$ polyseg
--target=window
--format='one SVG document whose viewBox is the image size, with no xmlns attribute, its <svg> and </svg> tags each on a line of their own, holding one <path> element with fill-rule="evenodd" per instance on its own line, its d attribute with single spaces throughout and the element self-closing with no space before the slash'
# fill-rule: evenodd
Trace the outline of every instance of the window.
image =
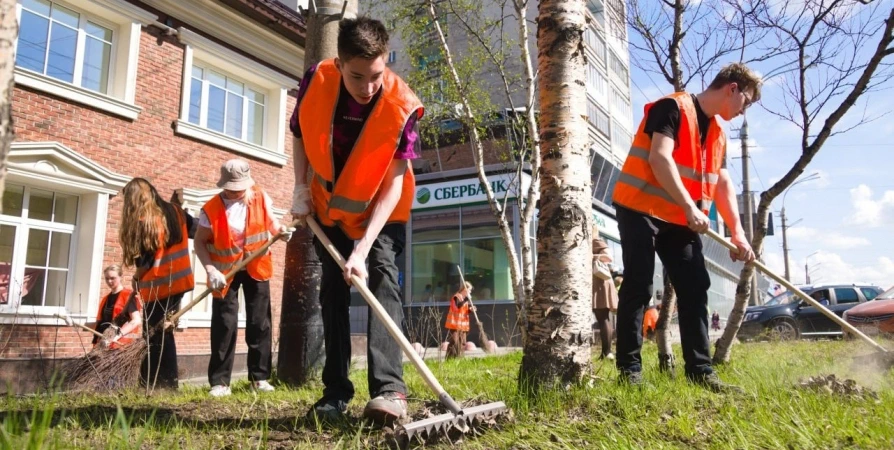
<svg viewBox="0 0 894 450">
<path fill-rule="evenodd" d="M 631 133 L 624 128 L 617 120 L 612 120 L 611 140 L 613 151 L 623 154 L 629 149 L 633 141 L 633 137 Z"/>
<path fill-rule="evenodd" d="M 97 21 L 66 7 L 43 0 L 22 0 L 21 23 L 21 30 L 16 56 L 16 65 L 72 84 L 103 93 L 107 93 L 109 75 L 113 33 L 110 27 L 100 25 Z"/>
<path fill-rule="evenodd" d="M 180 118 L 176 123 L 176 133 L 283 166 L 287 160 L 284 150 L 286 130 L 286 108 L 287 90 L 298 85 L 297 81 L 222 46 L 185 28 L 179 28 L 178 36 L 186 46 Z"/>
<path fill-rule="evenodd" d="M 411 262 L 412 272 L 412 284 L 410 301 L 414 303 L 447 302 L 459 286 L 460 280 L 457 265 L 462 267 L 464 278 L 474 285 L 473 298 L 484 300 L 513 300 L 513 294 L 508 257 L 495 220 L 488 204 L 413 213 L 413 226 Z"/>
<path fill-rule="evenodd" d="M 587 108 L 588 120 L 596 129 L 607 137 L 609 136 L 610 132 L 609 116 L 590 99 L 588 99 Z"/>
<path fill-rule="evenodd" d="M 100 3 L 39 0 L 20 0 L 17 6 L 20 23 L 20 31 L 16 44 L 16 83 L 43 91 L 129 119 L 136 119 L 141 109 L 135 105 L 136 74 L 141 26 L 155 21 L 158 17 L 122 0 L 106 0 Z"/>
<path fill-rule="evenodd" d="M 77 216 L 78 197 L 9 183 L 3 195 L 3 213 L 0 217 L 0 235 L 0 266 L 4 281 L 0 286 L 0 303 L 15 306 L 23 305 L 64 307 L 72 249 L 72 237 Z"/>
<path fill-rule="evenodd" d="M 611 112 L 613 116 L 619 117 L 625 120 L 625 122 L 632 117 L 632 109 L 629 100 L 616 88 L 612 87 L 611 92 L 610 100 Z"/>
<path fill-rule="evenodd" d="M 835 292 L 836 300 L 837 304 L 855 303 L 859 302 L 859 298 L 858 294 L 855 289 L 851 288 L 835 288 Z"/>
<path fill-rule="evenodd" d="M 259 146 L 263 145 L 266 102 L 266 96 L 261 89 L 250 85 L 219 72 L 196 64 L 192 68 L 192 74 L 190 88 L 190 97 L 189 122 Z"/>
<path fill-rule="evenodd" d="M 605 42 L 592 26 L 588 26 L 585 30 L 584 35 L 584 40 L 596 57 L 596 60 L 603 64 L 605 63 L 605 55 L 606 47 Z"/>
<path fill-rule="evenodd" d="M 594 64 L 590 63 L 587 67 L 587 88 L 588 92 L 592 91 L 597 97 L 603 97 L 606 92 L 605 78 Z"/>
<path fill-rule="evenodd" d="M 877 290 L 873 288 L 861 288 L 861 290 L 863 294 L 867 301 L 873 300 L 874 298 L 878 296 L 880 292 Z"/>
<path fill-rule="evenodd" d="M 609 65 L 610 71 L 620 79 L 625 85 L 629 83 L 629 74 L 628 70 L 626 66 L 622 61 L 613 51 L 609 51 Z"/>
</svg>

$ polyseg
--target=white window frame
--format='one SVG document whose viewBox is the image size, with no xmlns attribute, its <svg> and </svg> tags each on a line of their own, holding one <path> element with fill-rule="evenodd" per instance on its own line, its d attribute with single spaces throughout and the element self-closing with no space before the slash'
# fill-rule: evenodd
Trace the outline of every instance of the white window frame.
<svg viewBox="0 0 894 450">
<path fill-rule="evenodd" d="M 298 80 L 280 73 L 185 28 L 178 28 L 178 35 L 181 43 L 185 44 L 181 106 L 180 116 L 175 125 L 175 133 L 282 166 L 286 164 L 288 157 L 285 153 L 285 138 L 287 131 L 285 115 L 288 89 L 298 85 Z M 252 85 L 266 95 L 265 116 L 263 145 L 254 144 L 189 122 L 192 69 L 195 64 L 233 77 Z M 207 101 L 207 94 L 202 101 Z"/>
<path fill-rule="evenodd" d="M 123 0 L 94 0 L 74 2 L 67 0 L 51 0 L 55 3 L 78 12 L 89 19 L 112 29 L 113 39 L 110 62 L 109 85 L 106 94 L 88 89 L 36 72 L 16 66 L 14 70 L 15 83 L 24 86 L 94 108 L 130 120 L 135 120 L 143 109 L 135 104 L 137 69 L 142 26 L 152 24 L 158 20 L 158 16 L 148 12 Z M 16 2 L 16 19 L 20 24 L 22 9 L 21 4 Z M 75 71 L 81 70 L 76 60 Z"/>
<path fill-rule="evenodd" d="M 115 173 L 58 142 L 14 142 L 9 155 L 8 183 L 78 196 L 77 218 L 72 233 L 68 277 L 62 306 L 41 306 L 19 305 L 18 290 L 15 280 L 11 280 L 10 304 L 0 306 L 0 323 L 59 325 L 60 321 L 53 315 L 68 312 L 80 323 L 93 321 L 96 315 L 102 281 L 101 276 L 107 230 L 109 198 L 117 193 L 131 178 Z"/>
</svg>

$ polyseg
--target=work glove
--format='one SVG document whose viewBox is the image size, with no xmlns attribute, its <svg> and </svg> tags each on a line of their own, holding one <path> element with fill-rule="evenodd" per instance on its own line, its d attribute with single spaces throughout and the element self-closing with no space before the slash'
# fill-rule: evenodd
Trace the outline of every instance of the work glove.
<svg viewBox="0 0 894 450">
<path fill-rule="evenodd" d="M 295 184 L 293 194 L 293 199 L 291 211 L 294 215 L 303 216 L 310 214 L 311 210 L 311 196 L 309 187 L 304 184 Z"/>
<path fill-rule="evenodd" d="M 208 272 L 208 285 L 214 290 L 219 291 L 225 288 L 227 284 L 227 281 L 224 274 L 223 274 L 217 269 L 212 267 Z"/>
<path fill-rule="evenodd" d="M 58 316 L 63 320 L 64 320 L 67 326 L 73 326 L 74 324 L 73 320 L 69 314 L 65 313 L 62 313 L 64 314 Z"/>
<path fill-rule="evenodd" d="M 292 235 L 295 230 L 295 228 L 293 228 L 283 224 L 284 225 L 280 225 L 279 232 L 279 233 L 282 237 L 283 241 L 287 242 L 291 239 Z"/>
</svg>

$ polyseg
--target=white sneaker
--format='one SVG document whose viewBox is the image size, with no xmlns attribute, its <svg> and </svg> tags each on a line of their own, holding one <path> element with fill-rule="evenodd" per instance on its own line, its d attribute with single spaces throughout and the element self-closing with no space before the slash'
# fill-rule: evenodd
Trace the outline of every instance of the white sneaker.
<svg viewBox="0 0 894 450">
<path fill-rule="evenodd" d="M 259 392 L 274 392 L 276 389 L 265 380 L 261 381 L 257 381 L 252 383 L 252 388 Z"/>
<path fill-rule="evenodd" d="M 231 395 L 231 390 L 229 386 L 220 385 L 216 385 L 211 388 L 210 392 L 210 396 L 215 397 L 225 397 Z"/>
</svg>

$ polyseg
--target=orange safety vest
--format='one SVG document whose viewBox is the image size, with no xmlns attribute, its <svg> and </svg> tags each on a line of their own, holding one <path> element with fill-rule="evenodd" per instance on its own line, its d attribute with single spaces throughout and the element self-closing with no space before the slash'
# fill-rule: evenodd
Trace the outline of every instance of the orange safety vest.
<svg viewBox="0 0 894 450">
<path fill-rule="evenodd" d="M 316 216 L 323 225 L 339 227 L 350 239 L 360 239 L 367 227 L 374 203 L 400 143 L 404 128 L 411 114 L 418 111 L 418 119 L 422 117 L 423 105 L 402 79 L 386 68 L 384 73 L 380 96 L 368 117 L 339 177 L 335 180 L 332 150 L 333 120 L 342 82 L 341 76 L 332 58 L 319 63 L 299 106 L 299 120 L 306 154 L 313 172 L 310 188 Z M 407 223 L 415 191 L 415 179 L 410 166 L 404 176 L 401 196 L 387 223 Z"/>
<path fill-rule="evenodd" d="M 206 244 L 211 260 L 211 264 L 225 275 L 244 257 L 263 246 L 270 239 L 270 234 L 267 228 L 267 219 L 268 215 L 263 190 L 256 185 L 251 188 L 252 192 L 251 200 L 247 203 L 247 214 L 244 232 L 244 241 L 242 249 L 237 246 L 231 234 L 224 203 L 220 195 L 215 196 L 205 204 L 202 208 L 210 222 L 212 230 L 213 241 Z M 273 269 L 272 255 L 268 252 L 248 263 L 246 269 L 252 278 L 259 281 L 266 281 L 272 277 Z M 212 292 L 214 298 L 223 298 L 226 294 L 229 284 L 221 290 Z"/>
<path fill-rule="evenodd" d="M 686 190 L 692 199 L 702 201 L 702 208 L 707 215 L 711 208 L 726 149 L 726 136 L 715 118 L 711 117 L 704 149 L 702 148 L 695 105 L 689 93 L 680 92 L 664 97 L 675 99 L 680 110 L 680 123 L 673 156 L 676 166 Z M 615 187 L 612 201 L 622 206 L 671 223 L 686 226 L 687 222 L 683 207 L 677 204 L 670 195 L 659 183 L 653 173 L 649 160 L 651 148 L 651 136 L 644 131 L 649 111 L 654 103 L 645 105 L 645 112 Z"/>
<path fill-rule="evenodd" d="M 127 303 L 130 299 L 133 291 L 125 288 L 118 295 L 115 305 L 113 307 L 112 318 L 113 322 L 122 312 Z M 128 344 L 141 335 L 142 326 L 139 326 L 126 335 L 121 337 L 113 347 L 117 346 L 120 347 Z M 98 331 L 99 326 L 102 319 L 102 312 L 109 298 L 110 293 L 101 298 L 96 318 L 96 325 L 94 329 Z M 136 301 L 138 311 L 142 309 L 141 302 Z M 127 317 L 127 321 L 130 321 L 130 317 Z"/>
<path fill-rule="evenodd" d="M 165 248 L 166 237 L 163 233 L 159 238 L 161 243 L 154 256 L 152 267 L 147 271 L 139 281 L 140 295 L 143 302 L 150 302 L 166 298 L 193 290 L 195 285 L 191 264 L 191 257 L 188 245 L 189 238 L 185 220 L 179 207 L 177 213 L 177 218 L 180 225 L 182 238 L 179 242 Z"/>
<path fill-rule="evenodd" d="M 469 331 L 470 327 L 469 322 L 469 302 L 467 302 L 461 307 L 456 307 L 458 295 L 454 295 L 451 299 L 448 313 L 445 328 L 453 330 L 465 331 Z"/>
</svg>

